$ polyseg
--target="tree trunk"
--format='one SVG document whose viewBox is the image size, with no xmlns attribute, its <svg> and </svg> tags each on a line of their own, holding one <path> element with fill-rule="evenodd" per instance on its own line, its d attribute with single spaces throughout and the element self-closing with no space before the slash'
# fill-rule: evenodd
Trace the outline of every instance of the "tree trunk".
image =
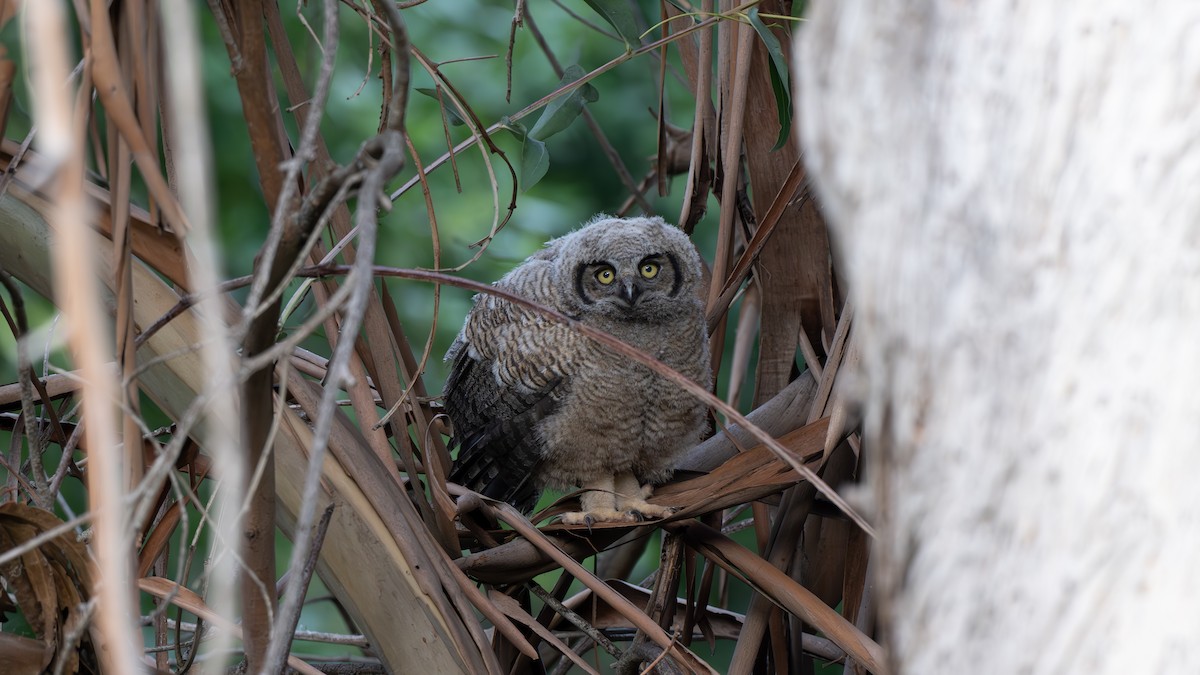
<svg viewBox="0 0 1200 675">
<path fill-rule="evenodd" d="M 1200 585 L 1195 572 L 1200 551 L 1200 345 L 1200 5 L 1182 3 L 941 1 L 864 3 L 825 0 L 815 4 L 798 40 L 799 112 L 807 157 L 849 277 L 863 351 L 870 464 L 878 520 L 883 620 L 896 673 L 1063 673 L 1200 672 Z"/>
</svg>

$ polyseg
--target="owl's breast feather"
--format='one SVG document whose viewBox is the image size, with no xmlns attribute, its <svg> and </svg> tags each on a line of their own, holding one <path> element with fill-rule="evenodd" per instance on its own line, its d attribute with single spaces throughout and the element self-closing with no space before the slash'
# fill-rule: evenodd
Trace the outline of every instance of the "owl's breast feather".
<svg viewBox="0 0 1200 675">
<path fill-rule="evenodd" d="M 677 384 L 653 372 L 649 367 L 624 357 L 605 355 L 572 373 L 562 401 L 555 414 L 541 421 L 537 431 L 542 440 L 545 453 L 541 479 L 555 487 L 566 489 L 587 482 L 594 476 L 632 471 L 642 480 L 660 481 L 669 476 L 678 458 L 698 441 L 703 428 L 704 407 Z M 694 378 L 684 364 L 668 364 Z"/>
</svg>

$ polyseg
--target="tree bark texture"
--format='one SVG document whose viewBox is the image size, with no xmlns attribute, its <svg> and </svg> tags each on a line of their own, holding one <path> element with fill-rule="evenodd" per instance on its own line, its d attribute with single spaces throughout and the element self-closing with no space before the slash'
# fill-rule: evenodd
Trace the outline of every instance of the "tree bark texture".
<svg viewBox="0 0 1200 675">
<path fill-rule="evenodd" d="M 1001 2 L 823 0 L 814 3 L 796 49 L 799 115 L 805 152 L 849 279 L 863 351 L 869 467 L 879 528 L 882 616 L 896 673 L 1200 673 L 1200 487 L 1200 213 L 1200 4 L 1077 0 Z"/>
</svg>

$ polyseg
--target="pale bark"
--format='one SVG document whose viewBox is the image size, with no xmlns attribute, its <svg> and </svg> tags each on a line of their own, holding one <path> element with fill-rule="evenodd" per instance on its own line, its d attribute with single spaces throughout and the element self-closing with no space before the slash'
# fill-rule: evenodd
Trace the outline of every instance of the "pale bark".
<svg viewBox="0 0 1200 675">
<path fill-rule="evenodd" d="M 878 516 L 883 615 L 896 673 L 1200 673 L 1200 486 L 1200 212 L 1200 4 L 1103 1 L 865 2 L 826 0 L 814 4 L 797 49 L 799 114 L 806 156 L 831 223 L 856 306 L 867 391 L 867 448 Z"/>
</svg>

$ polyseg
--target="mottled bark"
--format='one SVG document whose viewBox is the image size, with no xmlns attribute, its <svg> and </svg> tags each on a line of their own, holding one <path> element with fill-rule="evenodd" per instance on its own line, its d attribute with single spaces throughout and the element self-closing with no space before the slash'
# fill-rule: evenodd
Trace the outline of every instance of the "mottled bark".
<svg viewBox="0 0 1200 675">
<path fill-rule="evenodd" d="M 868 450 L 879 519 L 883 617 L 896 673 L 1069 673 L 1200 672 L 1200 586 L 1192 569 L 1200 556 L 1200 451 L 1200 402 L 1193 385 L 1200 377 L 1200 145 L 1200 6 L 1163 2 L 819 2 L 798 41 L 799 115 L 807 158 L 850 280 L 867 384 Z"/>
</svg>

